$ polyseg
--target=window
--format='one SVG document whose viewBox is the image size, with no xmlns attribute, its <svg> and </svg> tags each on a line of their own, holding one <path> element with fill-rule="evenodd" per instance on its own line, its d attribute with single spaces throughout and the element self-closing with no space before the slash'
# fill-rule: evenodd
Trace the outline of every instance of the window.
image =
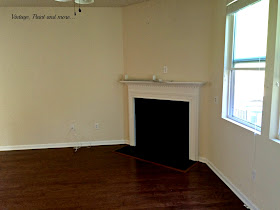
<svg viewBox="0 0 280 210">
<path fill-rule="evenodd" d="M 230 12 L 227 17 L 226 45 L 225 54 L 225 71 L 224 92 L 224 100 L 227 100 L 223 105 L 223 113 L 224 117 L 242 124 L 255 130 L 261 131 L 264 86 L 266 59 L 267 32 L 268 26 L 269 0 L 254 1 L 254 4 L 248 5 L 243 5 L 243 9 L 239 6 L 246 1 L 239 0 L 229 5 L 230 9 L 237 7 L 234 12 Z"/>
</svg>

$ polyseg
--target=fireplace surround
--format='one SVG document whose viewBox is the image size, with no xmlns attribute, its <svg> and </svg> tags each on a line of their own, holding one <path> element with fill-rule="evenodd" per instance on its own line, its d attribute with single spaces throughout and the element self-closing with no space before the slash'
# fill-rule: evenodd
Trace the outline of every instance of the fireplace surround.
<svg viewBox="0 0 280 210">
<path fill-rule="evenodd" d="M 206 83 L 202 82 L 165 82 L 143 81 L 120 81 L 128 86 L 129 124 L 129 144 L 132 146 L 136 146 L 136 139 L 135 116 L 135 98 L 150 99 L 164 100 L 175 101 L 180 101 L 189 102 L 189 159 L 191 160 L 198 161 L 199 148 L 198 135 L 199 109 L 199 101 L 200 87 Z"/>
</svg>

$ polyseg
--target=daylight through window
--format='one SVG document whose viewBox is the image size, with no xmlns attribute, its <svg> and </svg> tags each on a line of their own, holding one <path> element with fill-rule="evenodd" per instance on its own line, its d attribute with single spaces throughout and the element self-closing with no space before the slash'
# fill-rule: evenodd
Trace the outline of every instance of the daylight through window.
<svg viewBox="0 0 280 210">
<path fill-rule="evenodd" d="M 228 38 L 225 55 L 228 80 L 227 81 L 227 117 L 244 125 L 260 131 L 261 129 L 263 103 L 266 54 L 269 5 L 269 0 L 262 0 L 255 3 L 228 15 L 227 28 Z"/>
</svg>

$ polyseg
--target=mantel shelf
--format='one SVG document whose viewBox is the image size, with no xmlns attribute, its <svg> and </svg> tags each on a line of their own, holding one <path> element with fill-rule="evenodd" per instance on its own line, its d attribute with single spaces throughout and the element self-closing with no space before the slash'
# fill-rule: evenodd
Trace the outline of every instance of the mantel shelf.
<svg viewBox="0 0 280 210">
<path fill-rule="evenodd" d="M 146 85 L 144 84 L 155 85 L 170 85 L 187 86 L 199 86 L 199 87 L 204 85 L 208 82 L 184 82 L 168 81 L 160 81 L 144 80 L 123 80 L 119 82 L 129 85 L 130 84 L 135 84 L 142 85 L 140 84 Z"/>
</svg>

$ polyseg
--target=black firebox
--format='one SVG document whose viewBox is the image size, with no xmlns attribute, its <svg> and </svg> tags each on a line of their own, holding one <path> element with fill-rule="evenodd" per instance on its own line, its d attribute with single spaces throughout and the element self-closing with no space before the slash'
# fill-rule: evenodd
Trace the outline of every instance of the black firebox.
<svg viewBox="0 0 280 210">
<path fill-rule="evenodd" d="M 138 152 L 143 154 L 154 161 L 169 165 L 178 165 L 189 160 L 189 102 L 179 101 L 161 100 L 151 99 L 135 98 L 135 113 L 136 147 Z"/>
<path fill-rule="evenodd" d="M 144 160 L 184 171 L 186 171 L 190 166 L 194 165 L 195 161 L 189 160 L 189 118 L 190 120 L 189 111 L 189 102 L 179 101 L 163 100 L 151 99 L 135 98 L 135 128 L 136 146 L 126 146 L 116 151 L 117 152 L 135 157 Z"/>
</svg>

